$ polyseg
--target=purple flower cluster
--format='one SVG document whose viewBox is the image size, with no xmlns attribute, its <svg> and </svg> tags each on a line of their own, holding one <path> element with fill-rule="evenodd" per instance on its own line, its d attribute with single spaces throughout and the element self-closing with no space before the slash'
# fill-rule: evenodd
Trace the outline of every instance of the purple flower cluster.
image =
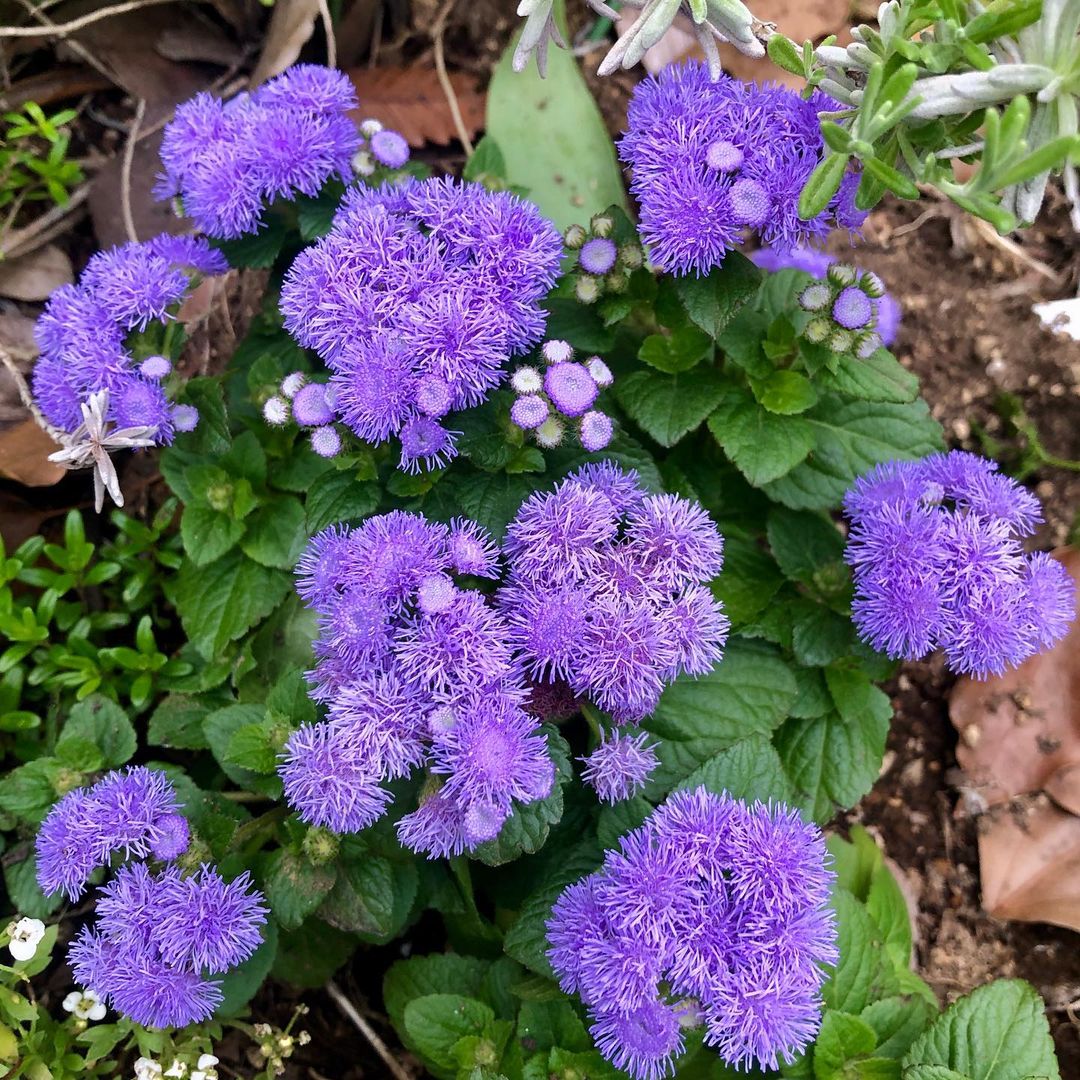
<svg viewBox="0 0 1080 1080">
<path fill-rule="evenodd" d="M 684 1044 L 684 1029 L 704 1024 L 706 1041 L 730 1067 L 773 1069 L 790 1062 L 812 1041 L 820 1025 L 820 992 L 827 965 L 837 961 L 836 932 L 828 903 L 833 876 L 821 832 L 784 805 L 747 804 L 702 788 L 675 793 L 639 828 L 622 837 L 618 850 L 609 851 L 600 870 L 566 889 L 555 904 L 547 924 L 550 961 L 565 993 L 578 993 L 590 1011 L 592 1036 L 603 1056 L 637 1080 L 655 1080 L 672 1074 Z"/>
<path fill-rule="evenodd" d="M 547 365 L 543 374 L 536 367 L 524 366 L 517 369 L 510 380 L 517 397 L 511 410 L 511 421 L 524 431 L 531 433 L 539 445 L 549 449 L 561 445 L 567 426 L 560 417 L 573 420 L 582 447 L 590 452 L 598 452 L 608 445 L 614 433 L 611 418 L 593 406 L 600 391 L 613 383 L 613 375 L 600 356 L 593 356 L 583 363 L 575 361 L 573 348 L 563 340 L 550 340 L 544 344 L 541 353 Z"/>
<path fill-rule="evenodd" d="M 766 247 L 753 252 L 750 257 L 755 264 L 771 273 L 786 269 L 793 269 L 805 272 L 819 280 L 826 279 L 829 268 L 837 262 L 836 258 L 827 252 L 814 248 L 797 248 L 784 252 Z M 887 291 L 878 297 L 871 297 L 874 327 L 884 346 L 891 346 L 896 339 L 902 314 L 899 303 Z"/>
<path fill-rule="evenodd" d="M 164 133 L 161 151 L 164 172 L 155 191 L 162 198 L 180 196 L 185 213 L 210 237 L 235 238 L 258 230 L 265 203 L 277 199 L 292 200 L 298 193 L 314 197 L 331 177 L 352 179 L 352 160 L 362 140 L 349 112 L 359 106 L 351 81 L 341 72 L 317 65 L 303 64 L 293 66 L 249 94 L 242 94 L 227 102 L 203 92 L 181 105 Z"/>
<path fill-rule="evenodd" d="M 382 784 L 426 765 L 431 776 L 417 810 L 402 817 L 397 829 L 403 845 L 433 857 L 457 855 L 495 837 L 517 802 L 526 804 L 550 794 L 555 770 L 537 720 L 522 709 L 527 694 L 505 620 L 478 591 L 460 586 L 454 576 L 498 577 L 498 548 L 477 524 L 460 518 L 448 526 L 429 522 L 420 515 L 397 511 L 369 519 L 357 529 L 330 527 L 314 537 L 297 567 L 299 595 L 319 613 L 318 664 L 310 676 L 314 699 L 327 703 L 327 720 L 301 728 L 289 739 L 280 768 L 287 800 L 307 822 L 341 833 L 362 830 L 384 814 L 393 796 Z"/>
<path fill-rule="evenodd" d="M 603 733 L 598 747 L 584 758 L 585 765 L 581 779 L 595 790 L 600 801 L 611 804 L 631 798 L 644 787 L 659 763 L 655 750 L 655 743 L 647 743 L 648 735 L 644 731 L 633 734 L 623 729 Z"/>
<path fill-rule="evenodd" d="M 72 901 L 79 897 L 93 871 L 108 864 L 113 855 L 142 858 L 151 856 L 168 862 L 186 852 L 190 833 L 176 794 L 165 773 L 139 766 L 112 772 L 89 788 L 75 788 L 58 801 L 46 816 L 36 838 L 36 872 L 39 885 L 47 896 L 61 890 Z"/>
<path fill-rule="evenodd" d="M 99 390 L 109 391 L 108 419 L 119 428 L 151 428 L 158 443 L 168 443 L 187 420 L 168 401 L 161 382 L 171 373 L 171 363 L 160 355 L 137 361 L 125 344 L 129 333 L 145 330 L 151 323 L 167 321 L 189 290 L 194 275 L 216 275 L 228 269 L 223 257 L 200 238 L 162 234 L 147 242 L 130 243 L 97 253 L 90 259 L 77 284 L 63 286 L 53 292 L 34 329 L 41 353 L 32 377 L 34 399 L 48 421 L 63 431 L 73 432 L 82 421 L 79 405 Z"/>
<path fill-rule="evenodd" d="M 94 990 L 107 1003 L 136 1022 L 151 1027 L 177 1027 L 208 1019 L 222 999 L 220 983 L 208 977 L 226 972 L 251 956 L 261 943 L 267 909 L 246 872 L 228 883 L 207 864 L 188 877 L 173 865 L 154 875 L 142 862 L 123 865 L 98 896 L 96 925 L 84 928 L 69 947 L 69 960 L 77 982 Z"/>
<path fill-rule="evenodd" d="M 656 266 L 676 274 L 702 274 L 721 264 L 727 252 L 738 245 L 745 230 L 753 229 L 769 244 L 784 251 L 826 234 L 832 221 L 844 228 L 858 228 L 865 216 L 853 206 L 857 175 L 848 175 L 828 209 L 809 222 L 798 216 L 798 201 L 804 186 L 825 152 L 817 114 L 830 103 L 820 94 L 808 101 L 781 86 L 760 86 L 723 75 L 714 83 L 704 63 L 670 67 L 638 84 L 629 108 L 628 128 L 619 145 L 620 156 L 633 170 L 632 189 L 641 207 L 640 230 Z"/>
<path fill-rule="evenodd" d="M 1064 566 L 1044 553 L 1025 554 L 1021 538 L 1031 535 L 1042 518 L 1037 500 L 1016 482 L 997 471 L 997 464 L 969 453 L 954 451 L 917 460 L 882 463 L 858 481 L 845 498 L 845 509 L 852 523 L 845 557 L 853 568 L 855 587 L 853 618 L 862 639 L 893 658 L 918 659 L 941 647 L 952 670 L 980 677 L 998 675 L 1035 653 L 1050 648 L 1064 636 L 1075 613 L 1075 588 Z"/>
<path fill-rule="evenodd" d="M 646 494 L 635 473 L 606 462 L 582 467 L 549 493 L 537 492 L 525 502 L 508 528 L 505 546 L 510 572 L 497 600 L 509 626 L 510 640 L 534 682 L 566 682 L 575 695 L 588 697 L 620 723 L 641 719 L 653 711 L 666 684 L 681 674 L 707 674 L 720 659 L 729 623 L 707 585 L 721 570 L 723 541 L 714 523 L 700 505 L 669 494 Z"/>
<path fill-rule="evenodd" d="M 269 397 L 263 404 L 263 417 L 270 426 L 283 426 L 291 419 L 302 427 L 309 429 L 312 449 L 320 456 L 326 458 L 336 457 L 342 448 L 341 436 L 334 423 L 336 416 L 332 406 L 333 394 L 330 388 L 321 383 L 308 381 L 304 373 L 296 371 L 286 376 L 280 386 L 280 393 Z"/>
<path fill-rule="evenodd" d="M 443 465 L 456 454 L 454 434 L 439 421 L 451 411 L 479 404 L 502 379 L 509 358 L 532 347 L 542 336 L 546 319 L 540 302 L 557 278 L 563 248 L 559 232 L 534 206 L 506 192 L 488 192 L 482 185 L 443 178 L 348 191 L 330 233 L 300 254 L 286 276 L 280 300 L 286 326 L 301 345 L 314 349 L 332 370 L 333 407 L 341 420 L 362 439 L 377 444 L 397 435 L 401 443 L 401 467 L 410 471 Z"/>
</svg>

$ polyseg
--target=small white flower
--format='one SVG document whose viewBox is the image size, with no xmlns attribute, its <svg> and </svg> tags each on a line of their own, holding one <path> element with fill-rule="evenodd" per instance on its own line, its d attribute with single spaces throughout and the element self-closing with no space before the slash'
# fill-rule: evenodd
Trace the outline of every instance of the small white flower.
<svg viewBox="0 0 1080 1080">
<path fill-rule="evenodd" d="M 534 435 L 538 444 L 545 449 L 551 449 L 560 445 L 565 434 L 565 425 L 557 417 L 551 417 L 535 430 Z"/>
<path fill-rule="evenodd" d="M 135 1080 L 158 1080 L 163 1074 L 162 1067 L 159 1062 L 147 1057 L 140 1057 L 134 1062 Z"/>
<path fill-rule="evenodd" d="M 597 385 L 602 388 L 609 386 L 614 380 L 611 370 L 599 356 L 593 356 L 586 363 L 586 369 L 589 374 Z"/>
<path fill-rule="evenodd" d="M 375 160 L 371 153 L 365 149 L 360 149 L 354 155 L 352 161 L 352 166 L 355 173 L 360 176 L 367 177 L 374 173 L 376 166 Z"/>
<path fill-rule="evenodd" d="M 201 1054 L 196 1064 L 196 1069 L 191 1072 L 191 1080 L 217 1080 L 218 1074 L 214 1067 L 218 1064 L 219 1059 L 211 1054 Z"/>
<path fill-rule="evenodd" d="M 543 388 L 543 381 L 539 373 L 535 368 L 528 366 L 518 367 L 511 379 L 512 389 L 521 394 L 537 393 Z"/>
<path fill-rule="evenodd" d="M 179 1059 L 175 1059 L 169 1069 L 164 1072 L 165 1077 L 182 1078 L 186 1076 L 188 1068 L 186 1063 Z"/>
<path fill-rule="evenodd" d="M 573 358 L 574 352 L 569 343 L 560 339 L 546 341 L 542 348 L 543 356 L 548 363 L 552 364 L 568 362 Z"/>
<path fill-rule="evenodd" d="M 289 399 L 293 398 L 306 383 L 306 377 L 303 372 L 297 371 L 289 374 L 282 381 L 280 389 L 282 394 Z"/>
<path fill-rule="evenodd" d="M 365 138 L 369 139 L 383 130 L 383 124 L 376 119 L 370 118 L 363 121 L 360 126 L 361 133 Z"/>
<path fill-rule="evenodd" d="M 282 426 L 289 420 L 289 408 L 285 399 L 278 396 L 272 396 L 266 400 L 263 406 L 263 416 L 266 422 L 273 426 Z"/>
<path fill-rule="evenodd" d="M 80 1020 L 95 1021 L 103 1019 L 106 1014 L 106 1007 L 94 990 L 90 989 L 85 991 L 73 990 L 63 999 L 62 1006 L 65 1011 L 72 1013 Z"/>
<path fill-rule="evenodd" d="M 8 927 L 10 938 L 8 948 L 13 958 L 17 961 L 28 961 L 33 958 L 45 933 L 45 925 L 41 920 L 25 917 Z"/>
</svg>

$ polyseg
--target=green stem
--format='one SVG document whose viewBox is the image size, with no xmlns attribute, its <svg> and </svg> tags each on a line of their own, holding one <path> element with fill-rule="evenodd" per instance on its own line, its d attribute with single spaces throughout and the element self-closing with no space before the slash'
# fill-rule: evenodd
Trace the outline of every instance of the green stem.
<svg viewBox="0 0 1080 1080">
<path fill-rule="evenodd" d="M 287 806 L 279 805 L 239 827 L 229 843 L 229 850 L 240 850 L 254 840 L 262 841 L 262 834 L 272 832 L 275 827 L 287 818 L 290 812 Z"/>
<path fill-rule="evenodd" d="M 590 728 L 592 736 L 592 741 L 590 749 L 594 749 L 599 745 L 602 740 L 602 731 L 600 714 L 590 703 L 583 701 L 580 707 L 582 715 L 587 722 Z"/>
</svg>

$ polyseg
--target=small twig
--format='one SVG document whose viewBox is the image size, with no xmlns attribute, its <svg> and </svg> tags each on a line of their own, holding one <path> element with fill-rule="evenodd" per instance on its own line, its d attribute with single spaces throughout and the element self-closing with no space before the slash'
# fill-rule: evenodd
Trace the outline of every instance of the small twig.
<svg viewBox="0 0 1080 1080">
<path fill-rule="evenodd" d="M 64 37 L 98 21 L 147 7 L 167 3 L 173 3 L 177 0 L 128 0 L 126 2 L 99 9 L 67 23 L 55 24 L 50 21 L 48 25 L 37 27 L 0 27 L 0 38 Z"/>
<path fill-rule="evenodd" d="M 374 1029 L 367 1022 L 332 980 L 328 980 L 325 986 L 326 991 L 341 1011 L 357 1028 L 365 1037 L 388 1068 L 396 1080 L 412 1080 L 409 1073 L 393 1055 Z"/>
<path fill-rule="evenodd" d="M 448 74 L 445 63 L 443 41 L 446 24 L 457 0 L 446 0 L 433 23 L 431 34 L 434 48 L 434 61 L 438 78 L 449 106 L 458 136 L 467 156 L 472 156 L 474 148 L 462 116 L 456 94 Z"/>
<path fill-rule="evenodd" d="M 930 207 L 919 215 L 914 221 L 893 230 L 892 235 L 894 237 L 902 236 L 917 231 L 925 222 L 941 215 L 941 210 L 937 207 Z"/>
<path fill-rule="evenodd" d="M 39 427 L 52 437 L 55 441 L 60 442 L 64 433 L 52 425 L 43 415 L 35 402 L 29 386 L 25 378 L 6 349 L 0 345 L 0 361 L 13 379 L 21 401 Z"/>
<path fill-rule="evenodd" d="M 117 73 L 100 60 L 77 40 L 67 41 L 68 48 L 96 71 L 111 84 L 116 84 L 118 80 Z M 29 0 L 19 0 L 19 2 L 36 21 L 41 24 L 41 30 L 30 28 L 30 32 L 36 32 L 40 34 L 55 34 L 58 25 L 50 18 L 43 13 L 43 6 L 36 6 Z M 0 37 L 4 31 L 0 28 Z"/>
<path fill-rule="evenodd" d="M 317 0 L 318 8 L 323 25 L 326 40 L 327 66 L 331 68 L 337 67 L 336 58 L 337 53 L 336 38 L 331 14 L 326 0 Z"/>
<path fill-rule="evenodd" d="M 91 182 L 86 182 L 73 192 L 66 203 L 55 206 L 25 227 L 13 233 L 4 242 L 0 243 L 0 259 L 12 258 L 33 248 L 29 245 L 39 234 L 49 229 L 56 223 L 63 221 L 89 197 Z"/>
<path fill-rule="evenodd" d="M 130 241 L 138 242 L 131 204 L 131 174 L 134 152 L 141 123 L 145 114 L 146 102 L 144 98 L 138 98 L 135 113 L 124 148 L 121 164 L 121 210 L 125 231 Z"/>
<path fill-rule="evenodd" d="M 988 221 L 978 218 L 972 218 L 975 230 L 984 240 L 1008 254 L 1018 261 L 1027 266 L 1059 287 L 1063 282 L 1062 276 L 1046 264 L 1028 253 L 1018 244 L 1007 237 L 999 234 Z"/>
</svg>

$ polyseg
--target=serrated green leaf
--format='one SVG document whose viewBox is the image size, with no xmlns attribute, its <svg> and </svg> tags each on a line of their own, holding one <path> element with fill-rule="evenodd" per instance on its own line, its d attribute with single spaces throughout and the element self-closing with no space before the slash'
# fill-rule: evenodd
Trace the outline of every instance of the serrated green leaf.
<svg viewBox="0 0 1080 1080">
<path fill-rule="evenodd" d="M 804 374 L 787 369 L 773 371 L 766 379 L 752 381 L 752 388 L 757 401 L 769 412 L 780 415 L 795 415 L 804 412 L 816 404 L 819 395 L 814 385 Z"/>
<path fill-rule="evenodd" d="M 640 795 L 602 807 L 597 820 L 597 838 L 602 847 L 606 849 L 616 847 L 621 836 L 643 824 L 653 810 L 653 805 Z"/>
<path fill-rule="evenodd" d="M 669 375 L 649 370 L 636 371 L 616 381 L 615 390 L 618 400 L 630 418 L 662 446 L 671 447 L 699 426 L 720 403 L 731 387 L 720 371 L 712 367 L 702 367 L 691 372 Z"/>
<path fill-rule="evenodd" d="M 180 694 L 167 696 L 151 714 L 147 732 L 147 742 L 151 745 L 180 749 L 198 750 L 209 747 L 203 729 L 203 722 L 210 711 L 209 707 L 196 698 Z"/>
<path fill-rule="evenodd" d="M 792 651 L 799 664 L 810 667 L 827 665 L 850 655 L 854 647 L 855 635 L 850 618 L 839 614 L 823 604 L 805 597 L 800 596 L 791 601 L 790 608 L 792 623 Z"/>
<path fill-rule="evenodd" d="M 777 799 L 783 802 L 790 801 L 790 783 L 775 748 L 765 735 L 752 734 L 712 756 L 678 784 L 677 789 L 694 789 L 701 786 L 716 794 L 726 793 L 736 798 L 748 801 Z"/>
<path fill-rule="evenodd" d="M 897 995 L 898 987 L 892 965 L 885 951 L 878 928 L 859 901 L 844 889 L 835 889 L 833 903 L 837 916 L 837 942 L 840 960 L 821 992 L 827 1008 L 843 1012 L 858 1014 L 872 1002 Z"/>
<path fill-rule="evenodd" d="M 735 627 L 750 621 L 766 608 L 783 583 L 783 577 L 775 561 L 754 542 L 737 537 L 731 537 L 725 541 L 723 569 L 712 585 L 713 594 L 723 604 L 725 612 Z"/>
<path fill-rule="evenodd" d="M 232 268 L 270 269 L 284 246 L 288 234 L 284 218 L 276 213 L 263 214 L 263 221 L 259 230 L 244 235 L 236 239 L 215 240 L 214 244 L 223 254 Z"/>
<path fill-rule="evenodd" d="M 216 1018 L 232 1017 L 241 1012 L 262 985 L 274 964 L 278 942 L 277 926 L 271 919 L 262 928 L 263 941 L 256 951 L 244 962 L 226 972 L 221 978 L 222 1000 L 214 1014 Z"/>
<path fill-rule="evenodd" d="M 252 513 L 246 523 L 246 531 L 240 546 L 245 555 L 263 566 L 291 571 L 305 548 L 308 538 L 304 506 L 299 499 L 289 496 L 278 496 L 270 499 Z"/>
<path fill-rule="evenodd" d="M 336 868 L 333 864 L 314 866 L 304 855 L 285 849 L 278 849 L 269 856 L 263 875 L 263 889 L 275 919 L 284 929 L 296 929 L 311 914 L 315 911 L 333 886 L 336 879 Z"/>
<path fill-rule="evenodd" d="M 419 877 L 413 858 L 393 860 L 364 853 L 355 856 L 338 858 L 336 883 L 319 909 L 319 916 L 338 929 L 360 934 L 375 943 L 383 943 L 393 938 L 406 923 L 417 892 Z"/>
<path fill-rule="evenodd" d="M 762 272 L 748 259 L 737 252 L 729 252 L 720 267 L 715 268 L 706 275 L 685 275 L 675 279 L 675 290 L 692 322 L 715 341 L 720 336 L 745 303 L 755 295 L 762 280 Z"/>
<path fill-rule="evenodd" d="M 918 378 L 906 370 L 889 350 L 880 348 L 863 361 L 848 354 L 840 354 L 835 371 L 824 370 L 815 377 L 818 384 L 824 388 L 846 396 L 866 401 L 903 404 L 915 401 L 918 394 Z"/>
<path fill-rule="evenodd" d="M 458 1062 L 454 1052 L 455 1043 L 467 1036 L 482 1036 L 495 1019 L 492 1009 L 480 1001 L 454 993 L 445 993 L 416 998 L 406 1005 L 403 1014 L 403 1024 L 411 1046 L 433 1069 L 436 1076 L 451 1076 L 456 1073 Z"/>
<path fill-rule="evenodd" d="M 870 1025 L 876 1035 L 875 1055 L 897 1059 L 901 1058 L 937 1013 L 935 1006 L 923 998 L 899 996 L 882 999 L 872 1003 L 862 1010 L 859 1017 Z"/>
<path fill-rule="evenodd" d="M 489 961 L 477 957 L 453 953 L 435 953 L 397 961 L 391 965 L 383 980 L 383 1000 L 387 1013 L 398 1032 L 407 1037 L 404 1025 L 404 1011 L 409 1001 L 433 994 L 460 993 L 473 998 L 479 998 L 484 977 L 490 965 Z"/>
<path fill-rule="evenodd" d="M 713 340 L 704 332 L 693 326 L 682 326 L 667 335 L 655 334 L 647 336 L 638 351 L 639 359 L 659 371 L 672 374 L 691 370 L 710 355 Z"/>
<path fill-rule="evenodd" d="M 70 740 L 85 740 L 94 744 L 101 752 L 103 765 L 108 768 L 117 768 L 127 762 L 134 755 L 137 748 L 137 737 L 134 727 L 123 709 L 113 701 L 100 695 L 93 695 L 73 707 L 63 727 L 57 745 L 57 752 Z"/>
<path fill-rule="evenodd" d="M 761 407 L 748 391 L 741 389 L 730 389 L 708 419 L 709 430 L 731 460 L 753 485 L 762 486 L 783 477 L 805 460 L 815 441 L 814 430 L 805 417 L 780 417 Z"/>
<path fill-rule="evenodd" d="M 868 1056 L 873 1052 L 876 1042 L 875 1030 L 857 1015 L 830 1010 L 824 1013 L 821 1026 L 814 1044 L 813 1065 L 815 1080 L 844 1080 L 851 1076 L 863 1076 L 858 1070 L 857 1060 Z"/>
<path fill-rule="evenodd" d="M 376 512 L 379 505 L 379 486 L 373 482 L 358 480 L 349 470 L 336 470 L 319 476 L 312 484 L 306 499 L 307 531 L 313 534 L 331 524 L 339 522 L 358 522 Z"/>
<path fill-rule="evenodd" d="M 784 507 L 773 507 L 768 514 L 767 533 L 770 548 L 777 563 L 788 578 L 806 584 L 812 584 L 821 568 L 834 563 L 842 563 L 844 551 L 844 540 L 834 523 L 822 514 L 804 511 L 794 511 Z"/>
<path fill-rule="evenodd" d="M 245 533 L 245 523 L 210 507 L 197 505 L 185 505 L 181 519 L 181 533 L 185 552 L 194 565 L 203 566 L 210 564 L 233 548 Z"/>
</svg>

